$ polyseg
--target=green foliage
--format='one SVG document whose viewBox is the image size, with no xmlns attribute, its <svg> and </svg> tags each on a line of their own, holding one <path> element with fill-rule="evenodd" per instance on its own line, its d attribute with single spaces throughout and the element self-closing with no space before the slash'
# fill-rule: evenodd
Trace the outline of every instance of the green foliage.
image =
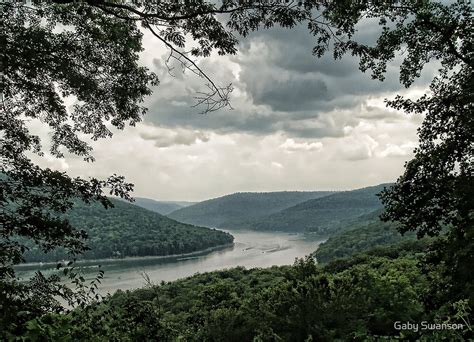
<svg viewBox="0 0 474 342">
<path fill-rule="evenodd" d="M 435 310 L 426 310 L 425 301 L 429 296 L 430 280 L 435 273 L 424 273 L 420 267 L 421 256 L 406 250 L 404 256 L 399 254 L 392 257 L 361 255 L 343 267 L 330 264 L 323 268 L 316 265 L 312 259 L 299 260 L 292 266 L 247 270 L 241 267 L 196 275 L 188 278 L 143 289 L 116 293 L 102 302 L 74 312 L 67 316 L 75 322 L 66 333 L 75 340 L 100 340 L 105 338 L 124 341 L 148 340 L 223 341 L 259 341 L 276 340 L 291 341 L 376 340 L 382 336 L 388 339 L 430 340 L 434 335 L 433 331 L 401 332 L 393 327 L 394 321 L 447 321 L 465 324 L 469 320 L 470 310 L 466 302 L 456 303 L 456 307 L 449 303 Z M 467 325 L 463 331 L 443 331 L 445 338 L 460 338 L 469 336 Z"/>
<path fill-rule="evenodd" d="M 201 202 L 174 212 L 167 216 L 179 221 L 204 226 L 235 229 L 252 227 L 252 219 L 263 217 L 307 200 L 326 196 L 332 193 L 327 191 L 315 192 L 289 192 L 249 193 L 237 193 Z"/>
<path fill-rule="evenodd" d="M 141 33 L 136 25 L 121 23 L 117 18 L 104 17 L 79 2 L 68 8 L 38 1 L 33 7 L 15 2 L 1 2 L 0 7 L 1 24 L 2 98 L 0 109 L 0 175 L 0 303 L 1 309 L 0 330 L 6 330 L 23 319 L 17 313 L 22 312 L 29 316 L 58 310 L 55 297 L 64 295 L 56 278 L 44 278 L 30 284 L 19 284 L 12 266 L 23 261 L 24 241 L 28 240 L 45 252 L 61 247 L 73 255 L 86 250 L 83 241 L 86 232 L 74 227 L 61 216 L 79 199 L 87 203 L 97 201 L 108 207 L 110 203 L 104 193 L 105 189 L 114 195 L 126 198 L 133 187 L 121 177 L 114 175 L 105 180 L 73 178 L 62 172 L 39 168 L 30 159 L 32 153 L 42 157 L 46 153 L 60 158 L 66 151 L 92 161 L 91 147 L 78 137 L 82 133 L 94 139 L 111 136 L 109 125 L 122 129 L 125 124 L 138 122 L 145 109 L 139 104 L 151 91 L 150 86 L 156 84 L 156 76 L 137 64 L 141 47 Z M 47 126 L 50 139 L 44 149 L 39 137 L 30 131 L 32 121 Z M 65 99 L 77 100 L 70 110 L 66 109 Z"/>
<path fill-rule="evenodd" d="M 379 39 L 376 47 L 368 49 L 365 65 L 381 74 L 389 60 L 393 60 L 394 52 L 403 47 L 407 53 L 400 69 L 401 82 L 408 87 L 419 76 L 424 65 L 434 59 L 442 64 L 438 74 L 430 83 L 430 92 L 415 100 L 397 96 L 393 101 L 387 101 L 388 106 L 411 114 L 424 115 L 425 119 L 418 131 L 419 145 L 412 160 L 405 164 L 405 171 L 393 187 L 381 193 L 381 198 L 386 210 L 383 219 L 399 222 L 400 232 L 415 231 L 418 237 L 439 235 L 444 226 L 450 229 L 442 244 L 438 244 L 438 256 L 429 260 L 444 267 L 445 275 L 449 274 L 453 300 L 470 297 L 470 303 L 474 305 L 474 274 L 468 270 L 474 262 L 474 119 L 473 49 L 474 34 L 473 30 L 472 7 L 469 2 L 458 1 L 447 4 L 439 2 L 422 1 L 414 2 L 407 1 L 404 15 L 397 14 L 395 27 L 384 32 Z"/>
<path fill-rule="evenodd" d="M 156 213 L 125 202 L 110 198 L 113 207 L 106 210 L 100 204 L 87 204 L 77 203 L 66 215 L 67 220 L 74 226 L 85 231 L 87 235 L 86 243 L 89 249 L 77 258 L 89 259 L 138 256 L 156 256 L 187 253 L 232 243 L 233 238 L 230 234 L 220 231 L 181 223 Z M 45 254 L 39 249 L 32 246 L 25 254 L 26 261 L 59 261 L 68 257 L 64 250 L 58 249 Z"/>
<path fill-rule="evenodd" d="M 409 113 L 425 114 L 426 118 L 419 131 L 421 139 L 420 146 L 415 152 L 415 158 L 406 164 L 405 172 L 398 180 L 394 187 L 383 192 L 381 198 L 386 209 L 383 219 L 398 221 L 401 232 L 416 231 L 418 237 L 439 235 L 443 227 L 449 228 L 445 245 L 439 245 L 438 257 L 430 260 L 445 267 L 445 272 L 451 275 L 453 296 L 461 301 L 468 293 L 472 304 L 474 304 L 474 274 L 469 270 L 474 262 L 474 166 L 473 159 L 474 115 L 472 101 L 474 89 L 472 66 L 462 65 L 455 72 L 446 70 L 431 83 L 431 96 L 424 95 L 417 101 L 410 101 L 399 97 L 390 104 L 395 107 L 403 109 Z"/>
<path fill-rule="evenodd" d="M 36 318 L 31 320 L 26 323 L 26 331 L 24 335 L 24 338 L 29 341 L 40 341 L 45 339 L 55 341 L 61 340 L 62 341 L 73 341 L 68 335 L 68 331 L 70 331 L 72 327 L 72 320 L 70 316 L 57 314 L 48 314 L 40 318 Z"/>
<path fill-rule="evenodd" d="M 320 245 L 314 255 L 320 263 L 324 263 L 336 258 L 346 257 L 357 253 L 364 252 L 370 249 L 379 248 L 386 246 L 395 244 L 404 241 L 415 241 L 416 238 L 414 233 L 408 233 L 402 236 L 397 229 L 396 225 L 390 222 L 382 222 L 378 217 L 382 210 L 380 210 L 364 217 L 367 219 L 358 218 L 356 222 L 349 224 L 350 228 L 337 234 L 330 236 L 328 240 Z"/>
<path fill-rule="evenodd" d="M 432 96 L 425 95 L 415 102 L 406 100 L 400 97 L 391 102 L 391 105 L 408 113 L 426 114 L 427 118 L 420 129 L 420 134 L 428 140 L 422 140 L 413 160 L 407 163 L 404 175 L 400 177 L 395 186 L 382 193 L 381 197 L 387 209 L 384 218 L 398 221 L 401 225 L 402 231 L 415 230 L 419 237 L 427 235 L 432 236 L 438 234 L 444 226 L 448 225 L 464 230 L 473 225 L 474 194 L 473 146 L 474 126 L 472 98 L 474 94 L 473 76 L 471 68 L 465 67 L 456 74 L 449 77 L 443 74 L 436 78 L 431 85 Z M 406 206 L 423 209 L 424 210 L 404 210 Z M 438 122 L 441 119 L 449 125 Z"/>
</svg>

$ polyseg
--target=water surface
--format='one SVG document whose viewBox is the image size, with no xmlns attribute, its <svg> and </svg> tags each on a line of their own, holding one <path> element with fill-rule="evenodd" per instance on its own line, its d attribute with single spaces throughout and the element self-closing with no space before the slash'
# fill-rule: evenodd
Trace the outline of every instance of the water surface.
<svg viewBox="0 0 474 342">
<path fill-rule="evenodd" d="M 177 256 L 166 258 L 155 257 L 97 260 L 80 263 L 86 279 L 92 279 L 97 273 L 99 263 L 105 275 L 99 288 L 100 294 L 112 293 L 119 289 L 133 289 L 145 286 L 147 276 L 152 283 L 158 284 L 162 281 L 170 281 L 190 276 L 194 274 L 240 266 L 248 268 L 263 267 L 269 267 L 273 265 L 288 265 L 293 263 L 296 259 L 312 253 L 317 247 L 321 241 L 311 239 L 300 234 L 296 235 L 280 232 L 229 231 L 235 238 L 234 245 L 218 250 L 203 254 L 184 256 Z M 27 277 L 33 273 L 33 269 L 37 269 L 39 265 L 19 267 L 19 277 Z M 52 272 L 51 266 L 44 265 L 40 268 L 46 273 Z"/>
</svg>

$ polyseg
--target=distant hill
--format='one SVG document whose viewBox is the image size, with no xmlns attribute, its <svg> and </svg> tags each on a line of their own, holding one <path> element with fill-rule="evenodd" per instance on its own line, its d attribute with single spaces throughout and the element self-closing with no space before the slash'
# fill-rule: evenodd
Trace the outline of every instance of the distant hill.
<svg viewBox="0 0 474 342">
<path fill-rule="evenodd" d="M 283 192 L 251 193 L 249 192 L 237 193 L 201 202 L 185 208 L 180 209 L 168 215 L 170 217 L 179 221 L 203 226 L 234 229 L 243 228 L 247 228 L 251 220 L 266 216 L 310 199 L 319 198 L 333 194 L 335 192 L 321 191 L 310 192 L 288 191 Z"/>
<path fill-rule="evenodd" d="M 195 202 L 171 201 L 157 201 L 152 199 L 139 197 L 135 197 L 135 201 L 132 203 L 138 206 L 158 213 L 162 215 L 166 215 L 172 212 L 185 207 L 195 204 Z"/>
<path fill-rule="evenodd" d="M 91 250 L 87 252 L 81 257 L 87 259 L 134 256 L 158 256 L 193 252 L 216 246 L 233 243 L 233 235 L 220 231 L 181 223 L 157 213 L 117 199 L 111 199 L 114 207 L 107 210 L 97 203 L 89 205 L 80 203 L 67 213 L 66 217 L 72 225 L 79 229 L 83 229 L 87 232 L 89 237 L 87 243 Z M 33 247 L 25 253 L 26 261 L 53 261 L 60 260 L 66 257 L 63 251 L 58 249 L 46 255 L 42 252 Z"/>
<path fill-rule="evenodd" d="M 306 201 L 259 219 L 250 221 L 247 228 L 258 230 L 281 231 L 313 232 L 322 235 L 330 235 L 346 221 L 382 208 L 382 204 L 376 195 L 385 188 L 389 184 L 384 184 L 350 191 L 337 192 L 331 195 Z"/>
</svg>

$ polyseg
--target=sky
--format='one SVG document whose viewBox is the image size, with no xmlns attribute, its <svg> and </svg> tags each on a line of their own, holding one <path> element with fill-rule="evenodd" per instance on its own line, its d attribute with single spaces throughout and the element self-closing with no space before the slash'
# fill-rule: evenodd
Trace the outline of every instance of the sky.
<svg viewBox="0 0 474 342">
<path fill-rule="evenodd" d="M 346 190 L 395 181 L 402 172 L 404 163 L 411 158 L 417 143 L 416 130 L 422 122 L 422 116 L 411 116 L 385 107 L 384 99 L 400 94 L 415 98 L 424 93 L 436 70 L 433 64 L 428 65 L 421 76 L 409 90 L 399 84 L 398 60 L 390 65 L 384 82 L 372 80 L 369 73 L 362 73 L 358 68 L 358 60 L 350 55 L 335 61 L 330 53 L 319 60 L 311 54 L 315 39 L 301 27 L 290 30 L 276 28 L 254 33 L 240 42 L 238 54 L 231 56 L 215 56 L 198 60 L 198 65 L 219 85 L 233 84 L 234 90 L 231 98 L 232 110 L 227 108 L 203 115 L 197 108 L 192 108 L 196 92 L 204 89 L 205 81 L 188 72 L 183 74 L 177 66 L 171 76 L 164 65 L 169 52 L 152 35 L 144 34 L 144 49 L 140 62 L 159 75 L 160 83 L 145 103 L 149 112 L 139 125 L 115 132 L 113 138 L 92 142 L 96 162 L 92 164 L 70 155 L 62 160 L 46 155 L 39 163 L 74 175 L 104 178 L 114 173 L 124 175 L 128 181 L 135 184 L 134 196 L 165 200 L 199 201 L 235 192 L 297 190 Z M 375 23 L 365 22 L 360 27 L 358 38 L 369 42 L 375 38 L 379 29 Z"/>
</svg>

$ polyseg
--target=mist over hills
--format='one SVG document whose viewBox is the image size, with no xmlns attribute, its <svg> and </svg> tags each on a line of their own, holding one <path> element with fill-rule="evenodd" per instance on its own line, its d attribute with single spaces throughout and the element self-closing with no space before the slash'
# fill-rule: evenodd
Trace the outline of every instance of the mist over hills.
<svg viewBox="0 0 474 342">
<path fill-rule="evenodd" d="M 312 199 L 323 197 L 335 193 L 328 191 L 315 191 L 311 192 L 295 191 L 285 191 L 281 192 L 276 192 L 258 193 L 248 192 L 236 193 L 204 201 L 175 211 L 167 216 L 181 222 L 209 227 L 226 228 L 241 228 L 248 225 L 249 220 L 263 217 L 302 202 Z"/>
<path fill-rule="evenodd" d="M 188 207 L 177 210 L 168 216 L 179 221 L 203 226 L 234 229 L 247 229 L 267 231 L 312 232 L 324 235 L 329 234 L 347 225 L 347 221 L 382 208 L 382 204 L 376 195 L 390 184 L 382 184 L 355 190 L 336 192 L 283 192 L 261 193 L 238 193 L 204 201 Z"/>
<path fill-rule="evenodd" d="M 328 235 L 344 226 L 347 226 L 347 221 L 362 215 L 367 214 L 382 208 L 382 204 L 376 195 L 382 191 L 388 184 L 379 185 L 350 191 L 342 191 L 331 195 L 316 199 L 309 200 L 254 221 L 250 223 L 254 230 L 279 231 L 306 232 L 317 233 L 321 235 Z"/>
<path fill-rule="evenodd" d="M 173 201 L 159 201 L 147 198 L 139 197 L 134 197 L 135 201 L 132 203 L 138 206 L 158 213 L 162 215 L 166 215 L 172 212 L 185 207 L 195 204 L 197 202 Z"/>
</svg>

